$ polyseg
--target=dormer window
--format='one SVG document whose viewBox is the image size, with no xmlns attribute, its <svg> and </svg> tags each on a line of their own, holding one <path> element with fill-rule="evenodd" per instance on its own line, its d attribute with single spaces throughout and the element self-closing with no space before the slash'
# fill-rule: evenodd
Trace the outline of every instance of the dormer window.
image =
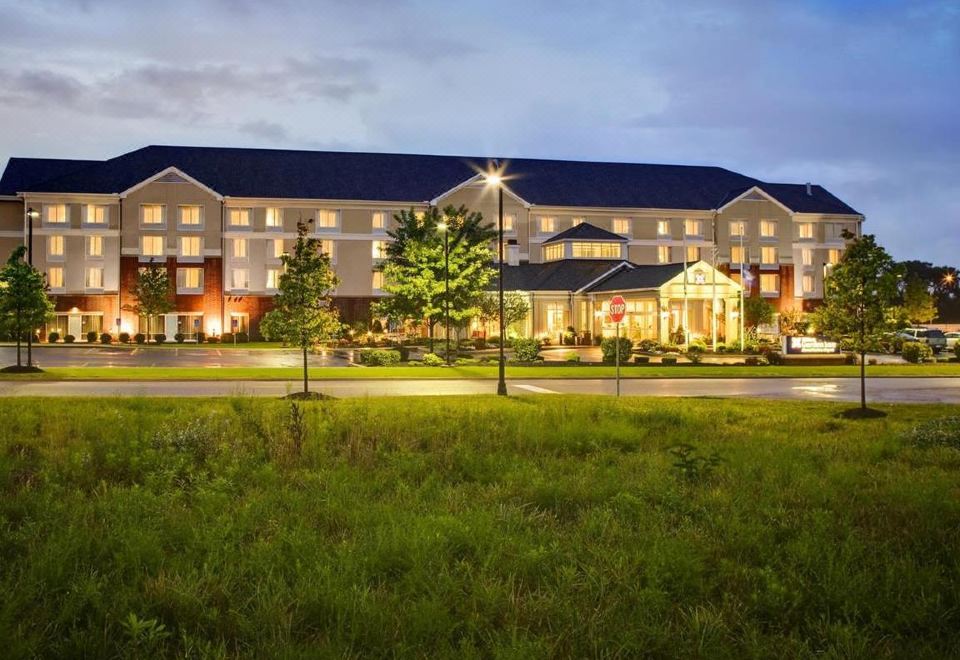
<svg viewBox="0 0 960 660">
<path fill-rule="evenodd" d="M 572 257 L 583 259 L 619 259 L 621 256 L 621 247 L 619 243 L 603 242 L 572 242 Z"/>
<path fill-rule="evenodd" d="M 552 261 L 559 260 L 564 258 L 564 251 L 565 247 L 563 243 L 557 243 L 544 246 L 543 251 L 543 261 Z"/>
</svg>

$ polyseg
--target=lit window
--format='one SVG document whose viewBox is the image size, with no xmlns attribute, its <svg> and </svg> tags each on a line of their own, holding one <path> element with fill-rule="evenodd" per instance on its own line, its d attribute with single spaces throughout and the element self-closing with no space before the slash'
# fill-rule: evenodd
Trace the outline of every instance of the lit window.
<svg viewBox="0 0 960 660">
<path fill-rule="evenodd" d="M 47 281 L 50 288 L 55 289 L 62 289 L 64 286 L 64 271 L 62 267 L 50 267 L 47 272 Z"/>
<path fill-rule="evenodd" d="M 387 259 L 387 242 L 385 241 L 376 240 L 372 242 L 372 255 L 373 259 L 378 260 Z"/>
<path fill-rule="evenodd" d="M 798 239 L 812 239 L 814 236 L 814 227 L 813 223 L 800 223 L 797 225 L 798 231 Z"/>
<path fill-rule="evenodd" d="M 85 274 L 85 287 L 88 289 L 103 289 L 103 267 L 87 267 Z"/>
<path fill-rule="evenodd" d="M 629 219 L 621 218 L 614 218 L 612 222 L 612 227 L 613 233 L 622 234 L 631 234 L 631 222 Z"/>
<path fill-rule="evenodd" d="M 250 226 L 250 210 L 245 208 L 233 208 L 229 210 L 228 217 L 229 225 L 236 227 L 246 227 Z"/>
<path fill-rule="evenodd" d="M 335 210 L 319 210 L 317 217 L 317 228 L 337 228 L 339 225 L 339 211 Z"/>
<path fill-rule="evenodd" d="M 201 226 L 201 207 L 197 205 L 192 205 L 190 206 L 179 206 L 179 224 L 185 226 Z"/>
<path fill-rule="evenodd" d="M 268 244 L 269 254 L 272 259 L 280 259 L 284 252 L 284 243 L 283 239 L 275 238 L 277 239 L 269 239 Z"/>
<path fill-rule="evenodd" d="M 761 293 L 779 293 L 779 274 L 760 274 L 760 287 Z"/>
<path fill-rule="evenodd" d="M 538 218 L 538 223 L 539 233 L 554 233 L 556 230 L 556 218 L 549 216 L 542 216 Z"/>
<path fill-rule="evenodd" d="M 684 221 L 684 231 L 686 236 L 703 236 L 703 224 L 702 220 L 694 220 L 688 219 Z"/>
<path fill-rule="evenodd" d="M 808 248 L 801 249 L 801 261 L 802 265 L 807 266 L 813 265 L 813 250 Z"/>
<path fill-rule="evenodd" d="M 686 259 L 688 262 L 700 260 L 700 248 L 693 246 L 688 246 L 686 249 Z"/>
<path fill-rule="evenodd" d="M 231 280 L 233 289 L 249 289 L 249 270 L 245 268 L 236 268 L 232 270 L 232 276 Z"/>
<path fill-rule="evenodd" d="M 141 239 L 141 255 L 154 257 L 157 256 L 164 256 L 164 237 L 160 236 L 143 236 Z"/>
<path fill-rule="evenodd" d="M 746 235 L 746 222 L 742 220 L 734 220 L 730 222 L 730 233 L 731 237 L 740 237 Z"/>
<path fill-rule="evenodd" d="M 280 208 L 272 207 L 266 208 L 265 217 L 265 226 L 268 228 L 279 228 L 283 226 L 282 216 L 282 212 Z"/>
<path fill-rule="evenodd" d="M 778 249 L 775 247 L 761 247 L 761 264 L 777 264 L 779 260 L 778 257 Z"/>
<path fill-rule="evenodd" d="M 107 220 L 107 207 L 98 205 L 87 205 L 85 222 L 88 224 L 96 224 L 98 225 L 105 224 Z"/>
<path fill-rule="evenodd" d="M 87 256 L 98 258 L 103 256 L 103 240 L 102 236 L 89 236 L 87 239 Z"/>
<path fill-rule="evenodd" d="M 162 205 L 154 204 L 141 205 L 141 223 L 144 225 L 162 225 L 164 221 L 163 214 L 164 207 Z"/>
<path fill-rule="evenodd" d="M 201 238 L 198 236 L 182 236 L 180 239 L 180 257 L 201 257 Z"/>
<path fill-rule="evenodd" d="M 803 293 L 812 293 L 814 290 L 814 277 L 810 274 L 804 274 L 802 278 L 802 285 Z"/>
<path fill-rule="evenodd" d="M 67 208 L 65 204 L 53 204 L 44 206 L 45 219 L 47 223 L 54 224 L 61 224 L 67 222 Z"/>
<path fill-rule="evenodd" d="M 387 213 L 383 211 L 375 211 L 372 215 L 372 226 L 373 230 L 378 231 L 385 230 L 387 222 Z"/>
<path fill-rule="evenodd" d="M 203 269 L 198 267 L 191 268 L 177 268 L 178 285 L 178 289 L 191 290 L 198 290 L 203 288 Z"/>
<path fill-rule="evenodd" d="M 57 257 L 64 257 L 64 248 L 65 240 L 63 235 L 50 235 L 47 240 L 48 248 L 48 256 L 56 258 Z"/>
<path fill-rule="evenodd" d="M 274 268 L 266 269 L 266 289 L 271 290 L 275 290 L 279 289 L 279 283 L 282 270 Z"/>
<path fill-rule="evenodd" d="M 584 223 L 584 220 L 585 221 L 583 217 L 576 217 L 572 218 L 571 226 L 574 227 L 579 226 L 579 225 Z"/>
<path fill-rule="evenodd" d="M 572 254 L 573 258 L 620 258 L 621 254 L 620 245 L 616 243 L 602 242 L 572 242 Z"/>
<path fill-rule="evenodd" d="M 670 247 L 665 245 L 657 246 L 657 251 L 658 263 L 664 264 L 670 262 Z"/>
<path fill-rule="evenodd" d="M 748 262 L 748 249 L 744 246 L 731 246 L 731 264 L 744 264 Z"/>
<path fill-rule="evenodd" d="M 514 232 L 516 224 L 516 216 L 513 214 L 504 214 L 503 219 L 503 232 Z"/>
<path fill-rule="evenodd" d="M 232 239 L 232 256 L 235 258 L 247 258 L 248 254 L 248 243 L 247 239 Z"/>
<path fill-rule="evenodd" d="M 657 232 L 658 236 L 671 236 L 671 224 L 669 220 L 657 220 Z"/>
<path fill-rule="evenodd" d="M 384 285 L 384 276 L 383 272 L 379 271 L 374 271 L 372 275 L 372 288 L 375 290 L 382 290 Z"/>
<path fill-rule="evenodd" d="M 776 220 L 761 220 L 760 225 L 760 236 L 763 238 L 773 238 L 777 236 L 777 226 L 778 224 Z"/>
<path fill-rule="evenodd" d="M 829 249 L 828 252 L 828 263 L 832 265 L 839 263 L 841 255 L 841 251 L 838 249 Z"/>
<path fill-rule="evenodd" d="M 564 245 L 561 243 L 558 243 L 549 245 L 543 247 L 543 257 L 544 261 L 550 261 L 564 259 Z"/>
<path fill-rule="evenodd" d="M 328 239 L 324 239 L 319 241 L 319 251 L 320 253 L 328 255 L 332 262 L 334 259 L 334 253 L 335 247 L 333 241 Z"/>
</svg>

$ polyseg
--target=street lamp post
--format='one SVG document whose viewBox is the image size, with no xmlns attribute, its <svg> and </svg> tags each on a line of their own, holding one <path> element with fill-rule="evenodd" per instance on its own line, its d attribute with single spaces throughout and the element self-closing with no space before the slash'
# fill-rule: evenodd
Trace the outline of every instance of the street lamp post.
<svg viewBox="0 0 960 660">
<path fill-rule="evenodd" d="M 449 235 L 448 226 L 445 221 L 438 224 L 438 230 L 443 233 L 444 241 L 444 306 L 445 328 L 445 358 L 448 365 L 450 364 L 450 334 L 449 311 Z"/>
<path fill-rule="evenodd" d="M 503 281 L 504 247 L 504 212 L 502 179 L 499 173 L 487 174 L 486 180 L 488 184 L 496 186 L 498 191 L 498 301 L 499 349 L 497 394 L 501 396 L 507 396 L 507 391 L 505 379 L 505 357 L 504 344 L 506 339 L 504 294 Z"/>
<path fill-rule="evenodd" d="M 33 225 L 34 219 L 40 214 L 30 206 L 26 213 L 28 221 L 28 265 L 33 266 Z M 34 331 L 32 327 L 29 331 L 27 339 L 27 366 L 32 368 L 32 342 Z"/>
</svg>

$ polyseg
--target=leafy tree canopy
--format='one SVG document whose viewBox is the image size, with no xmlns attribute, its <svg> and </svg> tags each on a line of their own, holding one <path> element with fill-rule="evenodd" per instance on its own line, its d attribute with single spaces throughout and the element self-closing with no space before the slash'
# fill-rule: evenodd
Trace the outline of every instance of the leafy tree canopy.
<svg viewBox="0 0 960 660">
<path fill-rule="evenodd" d="M 54 306 L 47 293 L 47 288 L 44 276 L 24 259 L 27 247 L 19 246 L 12 253 L 0 272 L 0 323 L 5 331 L 15 336 L 17 347 L 17 367 L 21 366 L 21 344 L 24 334 L 31 332 L 53 317 Z"/>
</svg>

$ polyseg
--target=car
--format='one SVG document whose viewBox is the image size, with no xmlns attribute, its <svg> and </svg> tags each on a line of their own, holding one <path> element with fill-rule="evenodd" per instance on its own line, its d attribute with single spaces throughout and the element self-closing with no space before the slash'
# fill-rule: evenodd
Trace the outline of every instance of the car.
<svg viewBox="0 0 960 660">
<path fill-rule="evenodd" d="M 951 350 L 960 342 L 960 332 L 955 331 L 944 333 L 946 341 L 946 347 Z"/>
<path fill-rule="evenodd" d="M 935 354 L 947 348 L 947 340 L 945 335 L 942 330 L 931 328 L 907 328 L 900 331 L 899 335 L 903 338 L 904 342 L 918 342 L 926 344 L 930 347 Z"/>
</svg>

